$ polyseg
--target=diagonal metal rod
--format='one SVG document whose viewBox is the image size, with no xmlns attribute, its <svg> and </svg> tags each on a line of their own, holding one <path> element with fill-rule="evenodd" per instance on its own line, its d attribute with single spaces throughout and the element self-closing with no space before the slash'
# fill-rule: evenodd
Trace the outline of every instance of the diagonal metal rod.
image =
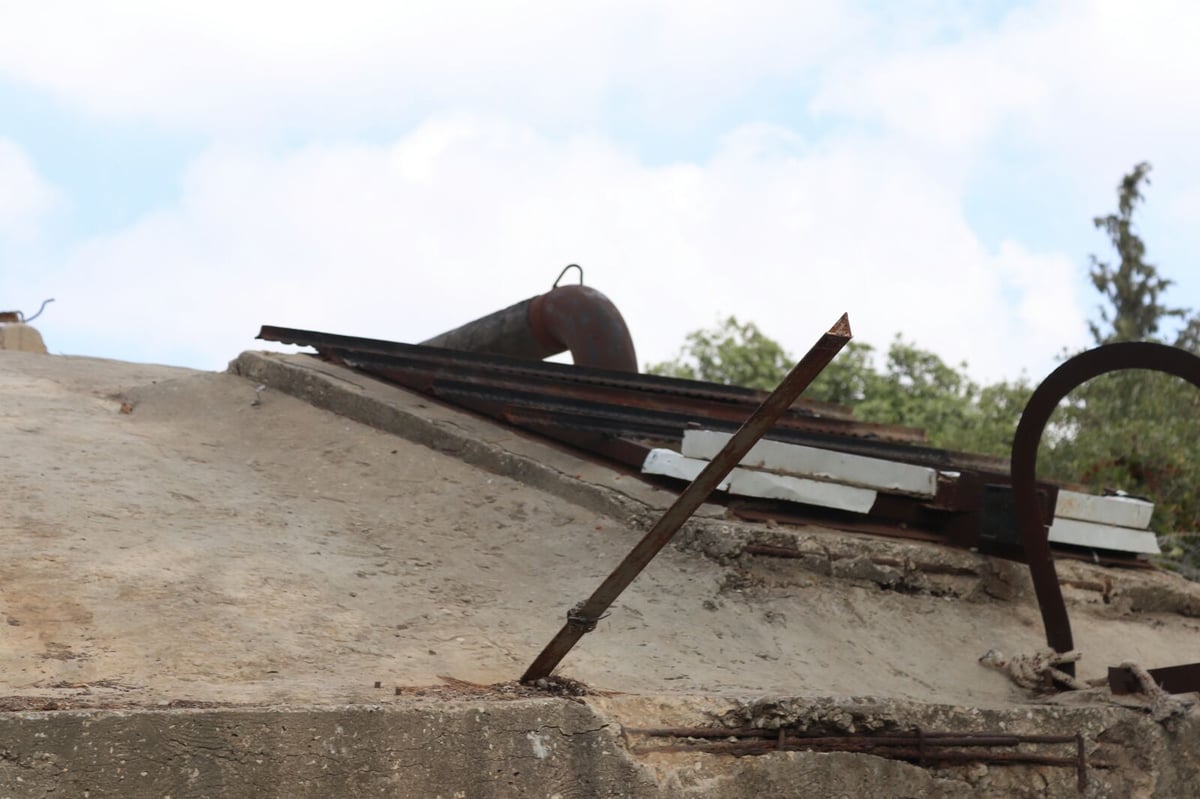
<svg viewBox="0 0 1200 799">
<path fill-rule="evenodd" d="M 575 606 L 567 615 L 567 622 L 527 669 L 520 681 L 526 683 L 549 676 L 584 634 L 593 630 L 601 616 L 642 571 L 757 442 L 832 360 L 852 337 L 848 316 L 843 314 L 755 411 L 695 479 L 681 493 L 653 527 L 587 600 Z"/>
</svg>

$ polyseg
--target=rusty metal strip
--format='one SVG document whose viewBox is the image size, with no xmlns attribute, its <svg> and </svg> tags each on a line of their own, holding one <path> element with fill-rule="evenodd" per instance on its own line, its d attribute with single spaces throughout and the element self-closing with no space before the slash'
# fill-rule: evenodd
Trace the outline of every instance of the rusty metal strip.
<svg viewBox="0 0 1200 799">
<path fill-rule="evenodd" d="M 616 419 L 626 418 L 655 419 L 667 427 L 681 429 L 689 423 L 719 424 L 734 430 L 759 403 L 750 398 L 717 399 L 707 396 L 688 396 L 675 392 L 660 392 L 652 383 L 642 387 L 600 385 L 558 379 L 559 375 L 531 374 L 512 375 L 462 366 L 432 365 L 399 357 L 336 348 L 325 350 L 339 362 L 409 388 L 452 398 L 478 396 L 553 409 L 578 406 L 590 408 L 589 415 L 604 415 Z M 924 432 L 917 429 L 863 422 L 821 415 L 801 407 L 789 409 L 777 422 L 777 426 L 819 435 L 876 440 L 893 444 L 914 444 L 924 442 Z M 920 456 L 920 452 L 898 451 L 902 457 Z M 565 367 L 569 370 L 590 371 L 577 367 Z"/>
<path fill-rule="evenodd" d="M 681 493 L 654 526 L 589 598 L 571 610 L 564 625 L 523 674 L 520 681 L 524 683 L 547 677 L 585 633 L 591 631 L 607 609 L 671 539 L 679 529 L 778 418 L 811 383 L 852 338 L 848 315 L 843 315 L 792 370 L 687 488 Z"/>
<path fill-rule="evenodd" d="M 1071 390 L 1097 376 L 1116 371 L 1140 369 L 1164 372 L 1184 379 L 1200 389 L 1200 358 L 1182 349 L 1149 342 L 1122 342 L 1100 346 L 1071 358 L 1054 370 L 1032 394 L 1022 414 L 1014 438 L 1011 462 L 1011 474 L 1021 538 L 1033 580 L 1050 647 L 1061 653 L 1071 651 L 1074 645 L 1068 614 L 1062 594 L 1048 540 L 1048 529 L 1039 512 L 1035 484 L 1038 447 L 1050 415 Z M 1065 663 L 1060 668 L 1074 676 L 1074 663 Z"/>
<path fill-rule="evenodd" d="M 494 373 L 590 385 L 607 386 L 744 404 L 755 407 L 767 396 L 766 392 L 735 386 L 643 374 L 634 374 L 541 361 L 537 362 L 501 356 L 466 352 L 395 342 L 268 325 L 261 328 L 257 339 L 314 348 L 321 353 L 339 351 L 361 355 L 370 354 L 401 358 L 414 364 L 422 363 L 431 368 L 445 368 L 447 374 L 462 374 L 465 370 L 476 369 Z M 795 410 L 832 418 L 852 419 L 851 410 L 838 405 L 800 399 Z M 912 428 L 896 428 L 907 432 Z"/>
<path fill-rule="evenodd" d="M 1149 674 L 1164 691 L 1174 694 L 1200 692 L 1200 662 L 1148 670 Z M 1112 692 L 1118 695 L 1142 692 L 1142 687 L 1130 668 L 1126 667 L 1110 667 L 1108 671 L 1108 683 Z"/>
<path fill-rule="evenodd" d="M 700 739 L 661 745 L 632 747 L 635 754 L 676 753 L 688 752 L 742 756 L 759 756 L 781 751 L 846 752 L 914 762 L 921 766 L 978 763 L 1001 765 L 1040 765 L 1073 768 L 1076 772 L 1076 789 L 1083 795 L 1088 785 L 1087 766 L 1110 768 L 1115 764 L 1101 760 L 1088 761 L 1084 735 L 1017 735 L 1005 733 L 971 733 L 926 732 L 919 727 L 908 733 L 898 732 L 834 736 L 810 735 L 781 727 L 777 730 L 713 728 L 679 728 L 625 729 L 626 734 L 681 739 Z M 1029 743 L 1044 744 L 1073 744 L 1073 756 L 1053 755 L 1012 749 Z M 980 751 L 996 747 L 1010 747 L 1005 751 Z"/>
<path fill-rule="evenodd" d="M 431 370 L 426 364 L 408 364 L 389 357 L 338 350 L 339 359 L 348 365 L 420 391 L 445 392 L 451 391 L 464 395 L 476 394 L 516 399 L 527 397 L 546 403 L 588 402 L 610 407 L 664 415 L 667 419 L 674 415 L 689 420 L 716 420 L 737 426 L 755 406 L 755 402 L 721 400 L 621 387 L 573 383 L 525 375 L 515 376 L 485 372 L 439 368 Z M 890 441 L 920 442 L 924 438 L 920 432 L 912 429 L 819 416 L 801 410 L 791 409 L 777 421 L 777 426 L 821 433 L 882 439 Z"/>
<path fill-rule="evenodd" d="M 558 415 L 563 425 L 577 423 L 581 431 L 624 437 L 642 437 L 666 441 L 675 440 L 689 423 L 731 432 L 746 415 L 765 397 L 764 393 L 733 386 L 532 361 L 265 325 L 259 335 L 260 339 L 313 347 L 326 357 L 406 387 L 464 404 L 469 393 L 476 392 L 514 404 L 532 403 L 549 414 Z M 843 407 L 809 402 L 801 398 L 781 418 L 769 436 L 782 441 L 951 470 L 1003 471 L 1007 464 L 991 457 L 942 450 L 918 444 L 924 436 L 919 429 L 855 421 Z M 571 414 L 572 402 L 590 399 L 596 404 L 582 413 Z"/>
<path fill-rule="evenodd" d="M 969 732 L 927 731 L 918 727 L 911 731 L 867 732 L 849 735 L 833 736 L 819 734 L 809 735 L 795 729 L 782 727 L 788 741 L 823 742 L 866 741 L 883 746 L 914 745 L 920 738 L 933 745 L 944 746 L 1015 746 L 1023 743 L 1074 744 L 1078 740 L 1076 735 L 1024 734 L 1001 732 Z M 659 728 L 625 728 L 627 734 L 651 737 L 698 738 L 776 738 L 778 731 L 760 728 L 682 727 Z"/>
</svg>

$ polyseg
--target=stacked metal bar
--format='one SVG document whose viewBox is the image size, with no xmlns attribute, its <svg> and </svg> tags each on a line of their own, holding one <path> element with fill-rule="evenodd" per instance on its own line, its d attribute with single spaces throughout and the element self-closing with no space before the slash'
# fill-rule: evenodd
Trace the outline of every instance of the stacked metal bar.
<svg viewBox="0 0 1200 799">
<path fill-rule="evenodd" d="M 314 348 L 321 357 L 509 425 L 596 455 L 640 473 L 654 449 L 666 449 L 686 458 L 685 444 L 701 430 L 727 435 L 735 432 L 766 396 L 765 392 L 704 382 L 636 374 L 270 326 L 264 326 L 258 338 Z M 862 470 L 864 461 L 847 460 L 852 456 L 914 467 L 925 479 L 921 491 L 882 491 L 857 484 L 853 473 L 845 479 L 856 491 L 846 492 L 848 507 L 827 507 L 782 490 L 772 498 L 728 498 L 732 510 L 745 518 L 816 524 L 871 533 L 940 541 L 1023 561 L 1023 555 L 1013 513 L 1006 460 L 930 447 L 920 429 L 856 421 L 846 407 L 800 400 L 773 425 L 766 438 L 843 458 L 847 470 Z M 1059 553 L 1133 564 L 1133 553 L 1094 551 L 1088 546 L 1065 542 L 1055 546 Z M 1059 490 L 1051 484 L 1037 484 L 1046 522 L 1052 522 Z M 738 478 L 771 482 L 774 478 L 743 475 Z M 863 490 L 876 493 L 867 509 Z"/>
<path fill-rule="evenodd" d="M 937 502 L 940 482 L 951 488 L 963 475 L 886 459 L 859 456 L 763 439 L 749 453 L 718 489 L 742 497 L 783 500 L 826 509 L 869 515 L 883 496 L 913 499 L 928 504 Z M 1062 489 L 1058 492 L 1048 539 L 1053 543 L 1108 552 L 1158 554 L 1157 538 L 1148 529 L 1154 504 L 1137 498 L 1118 496 L 1096 496 Z M 690 430 L 685 432 L 680 453 L 662 449 L 652 450 L 641 468 L 646 473 L 687 480 L 699 471 L 729 437 L 726 433 Z M 1006 490 L 1000 485 L 985 486 L 985 503 L 991 494 L 1003 500 Z"/>
</svg>

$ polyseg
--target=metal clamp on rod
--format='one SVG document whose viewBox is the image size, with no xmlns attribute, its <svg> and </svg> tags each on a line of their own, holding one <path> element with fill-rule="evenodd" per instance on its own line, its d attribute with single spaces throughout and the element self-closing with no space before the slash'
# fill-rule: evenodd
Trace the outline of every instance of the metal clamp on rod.
<svg viewBox="0 0 1200 799">
<path fill-rule="evenodd" d="M 600 621 L 607 617 L 607 614 L 596 617 L 589 617 L 584 614 L 584 603 L 580 602 L 567 612 L 567 625 L 583 634 L 594 631 Z"/>
</svg>

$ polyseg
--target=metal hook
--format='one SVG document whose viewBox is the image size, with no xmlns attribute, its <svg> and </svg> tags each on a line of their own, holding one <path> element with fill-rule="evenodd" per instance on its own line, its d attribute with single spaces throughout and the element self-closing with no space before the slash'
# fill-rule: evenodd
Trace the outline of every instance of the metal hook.
<svg viewBox="0 0 1200 799">
<path fill-rule="evenodd" d="M 557 288 L 560 282 L 567 272 L 569 270 L 573 268 L 579 271 L 579 285 L 583 285 L 584 280 L 582 267 L 577 264 L 572 263 L 564 267 L 557 279 L 553 283 L 552 288 Z"/>
<path fill-rule="evenodd" d="M 55 301 L 54 298 L 50 298 L 43 301 L 40 308 L 33 316 L 26 318 L 23 313 L 19 312 L 22 323 L 28 323 L 40 316 L 44 310 L 47 304 Z"/>
</svg>

